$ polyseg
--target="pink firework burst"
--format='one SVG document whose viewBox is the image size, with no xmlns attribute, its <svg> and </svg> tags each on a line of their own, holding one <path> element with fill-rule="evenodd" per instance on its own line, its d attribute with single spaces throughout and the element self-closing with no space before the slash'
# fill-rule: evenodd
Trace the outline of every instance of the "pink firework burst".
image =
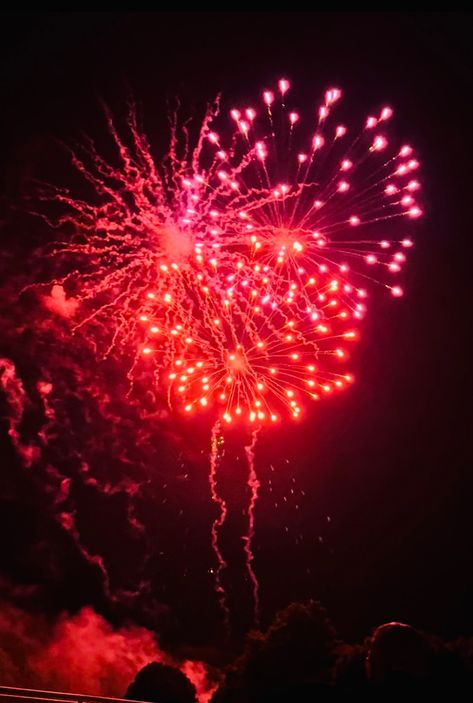
<svg viewBox="0 0 473 703">
<path fill-rule="evenodd" d="M 348 385 L 353 378 L 344 366 L 348 355 L 345 343 L 358 339 L 357 323 L 365 314 L 369 286 L 380 283 L 396 298 L 404 293 L 395 280 L 413 243 L 406 229 L 422 212 L 415 198 L 421 185 L 414 175 L 420 165 L 409 145 L 391 145 L 387 132 L 393 109 L 384 107 L 354 130 L 338 123 L 334 114 L 342 92 L 331 88 L 310 116 L 305 118 L 288 105 L 289 80 L 281 79 L 277 91 L 265 90 L 259 107 L 238 107 L 223 115 L 218 101 L 208 108 L 196 139 L 172 117 L 169 153 L 157 164 L 145 136 L 138 128 L 134 110 L 128 114 L 128 135 L 120 136 L 108 111 L 107 118 L 118 156 L 115 165 L 106 162 L 90 142 L 82 157 L 73 154 L 73 163 L 95 190 L 95 202 L 86 202 L 56 188 L 52 195 L 65 209 L 60 223 L 73 222 L 76 233 L 69 242 L 55 245 L 54 254 L 71 264 L 71 271 L 60 281 L 79 302 L 74 324 L 105 354 L 131 352 L 130 380 L 146 377 L 186 413 L 210 408 L 226 424 L 239 421 L 260 424 L 276 422 L 287 413 L 300 418 L 305 397 L 316 400 Z"/>
</svg>

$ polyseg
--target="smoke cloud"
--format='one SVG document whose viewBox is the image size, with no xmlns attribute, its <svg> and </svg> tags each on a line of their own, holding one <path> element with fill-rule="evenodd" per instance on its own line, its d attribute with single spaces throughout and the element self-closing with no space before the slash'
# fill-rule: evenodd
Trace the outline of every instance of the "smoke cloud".
<svg viewBox="0 0 473 703">
<path fill-rule="evenodd" d="M 77 300 L 71 297 L 67 299 L 65 291 L 61 285 L 56 284 L 52 286 L 51 294 L 47 296 L 43 296 L 43 302 L 46 308 L 55 314 L 66 318 L 73 317 L 79 304 Z"/>
<path fill-rule="evenodd" d="M 208 703 L 216 686 L 216 682 L 211 680 L 206 665 L 198 661 L 184 661 L 178 662 L 161 649 L 153 633 L 145 628 L 132 625 L 115 628 L 90 607 L 83 608 L 75 615 L 63 614 L 53 622 L 48 621 L 44 616 L 28 613 L 8 603 L 1 603 L 0 608 L 0 682 L 5 685 L 118 697 L 122 696 L 138 671 L 148 663 L 155 661 L 178 667 L 190 679 L 196 688 L 198 703 Z"/>
</svg>

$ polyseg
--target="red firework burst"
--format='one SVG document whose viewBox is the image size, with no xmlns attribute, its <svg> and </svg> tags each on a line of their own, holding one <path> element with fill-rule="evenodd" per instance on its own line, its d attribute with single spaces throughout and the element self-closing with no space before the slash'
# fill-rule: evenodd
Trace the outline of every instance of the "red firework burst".
<svg viewBox="0 0 473 703">
<path fill-rule="evenodd" d="M 79 302 L 74 330 L 82 329 L 105 354 L 134 349 L 134 360 L 129 373 L 131 380 L 144 374 L 187 413 L 213 407 L 226 424 L 239 420 L 259 424 L 278 421 L 285 408 L 295 419 L 301 415 L 304 396 L 316 400 L 348 385 L 353 379 L 343 366 L 348 354 L 343 344 L 358 339 L 356 325 L 366 311 L 367 284 L 380 283 L 395 296 L 402 296 L 402 289 L 392 281 L 403 265 L 412 242 L 398 222 L 417 218 L 422 213 L 414 198 L 421 185 L 413 176 L 419 165 L 410 146 L 391 147 L 385 132 L 393 110 L 384 106 L 377 116 L 369 116 L 356 134 L 333 120 L 334 107 L 342 95 L 339 89 L 328 90 L 313 119 L 305 120 L 287 105 L 288 80 L 280 80 L 278 94 L 265 90 L 261 111 L 251 107 L 230 110 L 229 119 L 222 116 L 218 101 L 208 108 L 195 141 L 172 117 L 168 155 L 157 164 L 143 133 L 138 129 L 134 110 L 129 113 L 127 139 L 119 134 L 108 111 L 107 120 L 119 156 L 116 166 L 106 162 L 90 142 L 83 156 L 73 155 L 74 164 L 93 187 L 97 198 L 95 204 L 72 197 L 68 192 L 56 189 L 53 198 L 67 208 L 60 222 L 73 221 L 77 234 L 67 243 L 54 246 L 56 255 L 82 264 L 60 280 Z"/>
</svg>

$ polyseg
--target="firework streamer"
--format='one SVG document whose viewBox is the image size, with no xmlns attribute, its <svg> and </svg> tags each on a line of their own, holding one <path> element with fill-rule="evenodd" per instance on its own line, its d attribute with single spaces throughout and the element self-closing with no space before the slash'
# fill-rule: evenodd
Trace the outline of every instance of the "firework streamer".
<svg viewBox="0 0 473 703">
<path fill-rule="evenodd" d="M 212 523 L 211 534 L 211 540 L 212 546 L 217 562 L 217 567 L 215 573 L 215 589 L 224 617 L 225 626 L 228 630 L 229 624 L 230 613 L 227 603 L 227 596 L 222 581 L 222 573 L 227 565 L 224 559 L 218 543 L 219 532 L 226 519 L 227 513 L 227 508 L 225 500 L 219 494 L 217 488 L 216 474 L 220 458 L 222 457 L 221 449 L 223 445 L 223 439 L 220 422 L 217 420 L 213 426 L 211 434 L 211 446 L 210 463 L 209 482 L 212 501 L 218 506 L 218 514 Z"/>
<path fill-rule="evenodd" d="M 260 485 L 256 472 L 254 463 L 255 457 L 255 448 L 260 427 L 252 431 L 250 444 L 245 447 L 245 452 L 247 457 L 249 470 L 247 484 L 250 491 L 250 498 L 248 508 L 248 530 L 243 539 L 245 544 L 244 549 L 246 557 L 246 566 L 252 586 L 252 590 L 254 610 L 254 617 L 255 625 L 259 626 L 259 612 L 260 608 L 259 601 L 259 583 L 253 567 L 254 556 L 252 546 L 255 529 L 254 513 L 258 497 L 258 492 Z"/>
</svg>

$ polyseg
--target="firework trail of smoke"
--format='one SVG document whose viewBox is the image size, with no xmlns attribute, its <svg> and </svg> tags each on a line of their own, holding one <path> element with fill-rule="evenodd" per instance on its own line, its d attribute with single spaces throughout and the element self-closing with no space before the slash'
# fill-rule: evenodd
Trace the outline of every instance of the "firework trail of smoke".
<svg viewBox="0 0 473 703">
<path fill-rule="evenodd" d="M 0 358 L 0 389 L 4 394 L 6 402 L 6 416 L 8 424 L 8 434 L 23 466 L 30 470 L 35 464 L 39 470 L 42 457 L 42 450 L 48 443 L 50 433 L 55 426 L 56 418 L 55 411 L 50 398 L 53 386 L 49 381 L 42 380 L 35 383 L 44 417 L 43 424 L 35 431 L 35 440 L 28 442 L 22 436 L 21 427 L 26 413 L 33 405 L 32 399 L 25 389 L 23 382 L 18 373 L 14 362 L 6 358 Z M 112 591 L 109 576 L 103 557 L 98 554 L 93 554 L 84 544 L 77 523 L 75 506 L 67 505 L 71 500 L 71 478 L 62 473 L 49 462 L 45 469 L 46 489 L 52 496 L 52 508 L 54 518 L 70 536 L 84 560 L 99 570 L 105 595 L 112 601 L 119 599 Z M 135 518 L 132 527 L 137 529 L 141 527 Z M 132 511 L 131 502 L 128 509 L 129 515 Z M 115 491 L 124 491 L 119 485 Z M 102 489 L 96 480 L 97 490 Z M 113 491 L 109 487 L 108 492 Z"/>
<path fill-rule="evenodd" d="M 248 462 L 249 470 L 247 484 L 250 490 L 250 499 L 248 509 L 248 531 L 244 538 L 247 570 L 252 584 L 252 590 L 254 609 L 254 617 L 255 625 L 259 626 L 259 611 L 260 607 L 259 600 L 259 584 L 253 567 L 254 555 L 252 549 L 252 542 L 255 530 L 254 512 L 258 497 L 258 492 L 260 485 L 255 469 L 254 461 L 255 457 L 254 452 L 258 436 L 259 428 L 253 430 L 250 444 L 245 446 L 245 450 Z"/>
<path fill-rule="evenodd" d="M 218 508 L 218 515 L 213 522 L 211 532 L 211 539 L 212 547 L 218 563 L 215 573 L 215 588 L 222 611 L 223 611 L 225 627 L 229 629 L 230 612 L 227 603 L 227 596 L 221 579 L 222 571 L 226 568 L 227 564 L 222 555 L 218 542 L 219 531 L 225 521 L 227 514 L 227 509 L 226 502 L 218 493 L 216 479 L 216 472 L 221 455 L 220 451 L 223 441 L 220 422 L 217 420 L 213 426 L 211 436 L 211 443 L 210 466 L 209 479 L 211 498 Z"/>
</svg>

